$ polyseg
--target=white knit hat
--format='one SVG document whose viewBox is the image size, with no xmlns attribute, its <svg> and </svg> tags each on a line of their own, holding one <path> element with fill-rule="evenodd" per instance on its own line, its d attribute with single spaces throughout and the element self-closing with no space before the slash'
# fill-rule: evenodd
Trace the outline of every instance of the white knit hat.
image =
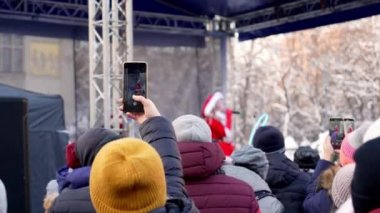
<svg viewBox="0 0 380 213">
<path fill-rule="evenodd" d="M 374 122 L 368 129 L 365 134 L 363 140 L 365 142 L 367 142 L 376 138 L 380 137 L 380 118 Z"/>
<path fill-rule="evenodd" d="M 188 114 L 189 115 L 184 115 L 177 118 L 172 122 L 178 142 L 212 142 L 211 134 L 211 130 L 207 123 L 202 119 L 194 115 Z"/>
<path fill-rule="evenodd" d="M 336 207 L 338 208 L 350 197 L 351 191 L 351 183 L 353 178 L 353 174 L 355 169 L 355 164 L 349 164 L 339 169 L 339 170 L 335 176 L 333 182 L 331 191 L 332 197 L 332 199 Z"/>
</svg>

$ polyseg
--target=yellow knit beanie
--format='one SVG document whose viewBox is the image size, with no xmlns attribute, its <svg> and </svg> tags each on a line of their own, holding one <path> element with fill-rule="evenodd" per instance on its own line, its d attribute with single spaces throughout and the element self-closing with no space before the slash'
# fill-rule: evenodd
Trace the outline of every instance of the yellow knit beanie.
<svg viewBox="0 0 380 213">
<path fill-rule="evenodd" d="M 93 205 L 98 213 L 112 213 L 131 212 L 138 213 L 149 212 L 157 208 L 165 206 L 166 200 L 166 185 L 163 165 L 160 157 L 153 147 L 141 140 L 129 138 L 123 138 L 107 144 L 102 148 L 96 156 L 91 169 L 90 180 L 90 194 Z"/>
</svg>

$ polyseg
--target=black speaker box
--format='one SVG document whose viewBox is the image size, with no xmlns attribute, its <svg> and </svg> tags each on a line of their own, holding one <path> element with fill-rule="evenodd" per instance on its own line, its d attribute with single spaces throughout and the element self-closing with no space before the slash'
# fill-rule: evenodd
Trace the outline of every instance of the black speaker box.
<svg viewBox="0 0 380 213">
<path fill-rule="evenodd" d="M 0 178 L 3 182 L 7 190 L 8 210 L 9 213 L 29 213 L 30 211 L 29 167 L 28 158 L 28 122 L 27 124 L 28 113 L 27 109 L 28 103 L 26 99 L 20 98 L 0 98 Z"/>
</svg>

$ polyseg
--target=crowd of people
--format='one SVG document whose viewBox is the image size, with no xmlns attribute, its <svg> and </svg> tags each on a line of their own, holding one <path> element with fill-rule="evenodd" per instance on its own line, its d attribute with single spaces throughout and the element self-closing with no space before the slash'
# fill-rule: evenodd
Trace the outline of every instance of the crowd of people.
<svg viewBox="0 0 380 213">
<path fill-rule="evenodd" d="M 55 213 L 73 212 L 82 213 L 88 212 L 111 213 L 131 212 L 176 213 L 210 212 L 253 213 L 328 213 L 332 212 L 345 213 L 380 213 L 380 180 L 377 176 L 380 172 L 377 163 L 380 159 L 380 119 L 373 122 L 363 122 L 361 126 L 346 136 L 343 141 L 340 150 L 333 150 L 329 135 L 323 143 L 323 154 L 319 157 L 316 151 L 303 148 L 295 153 L 295 161 L 290 160 L 285 154 L 284 137 L 280 130 L 272 126 L 263 126 L 257 129 L 252 142 L 239 148 L 235 148 L 227 142 L 232 137 L 221 121 L 226 118 L 221 115 L 212 117 L 216 110 L 225 109 L 214 100 L 212 109 L 203 106 L 203 116 L 187 115 L 180 116 L 172 122 L 162 116 L 152 101 L 141 96 L 134 96 L 135 101 L 141 102 L 144 108 L 144 113 L 127 113 L 130 118 L 135 120 L 140 126 L 141 139 L 123 137 L 111 130 L 102 128 L 91 128 L 78 138 L 76 142 L 68 144 L 66 148 L 66 166 L 57 171 L 57 178 L 48 183 L 46 196 L 43 204 L 46 212 Z M 221 136 L 215 133 L 215 121 L 220 122 L 217 128 L 223 128 Z M 299 159 L 303 154 L 305 159 Z"/>
</svg>

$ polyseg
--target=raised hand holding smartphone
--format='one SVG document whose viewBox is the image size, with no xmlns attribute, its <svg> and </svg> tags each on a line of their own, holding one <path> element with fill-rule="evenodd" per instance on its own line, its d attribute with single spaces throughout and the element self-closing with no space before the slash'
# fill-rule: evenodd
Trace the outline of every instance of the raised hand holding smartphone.
<svg viewBox="0 0 380 213">
<path fill-rule="evenodd" d="M 142 96 L 134 96 L 136 95 L 132 96 L 132 97 L 134 101 L 137 101 L 142 104 L 144 111 L 145 112 L 127 112 L 127 116 L 130 118 L 134 119 L 134 120 L 141 125 L 143 123 L 148 119 L 152 117 L 161 116 L 161 115 L 154 103 L 149 99 L 146 98 Z M 124 109 L 123 103 L 124 103 L 123 99 L 119 99 L 118 103 L 119 103 L 120 107 L 120 111 Z"/>
</svg>

